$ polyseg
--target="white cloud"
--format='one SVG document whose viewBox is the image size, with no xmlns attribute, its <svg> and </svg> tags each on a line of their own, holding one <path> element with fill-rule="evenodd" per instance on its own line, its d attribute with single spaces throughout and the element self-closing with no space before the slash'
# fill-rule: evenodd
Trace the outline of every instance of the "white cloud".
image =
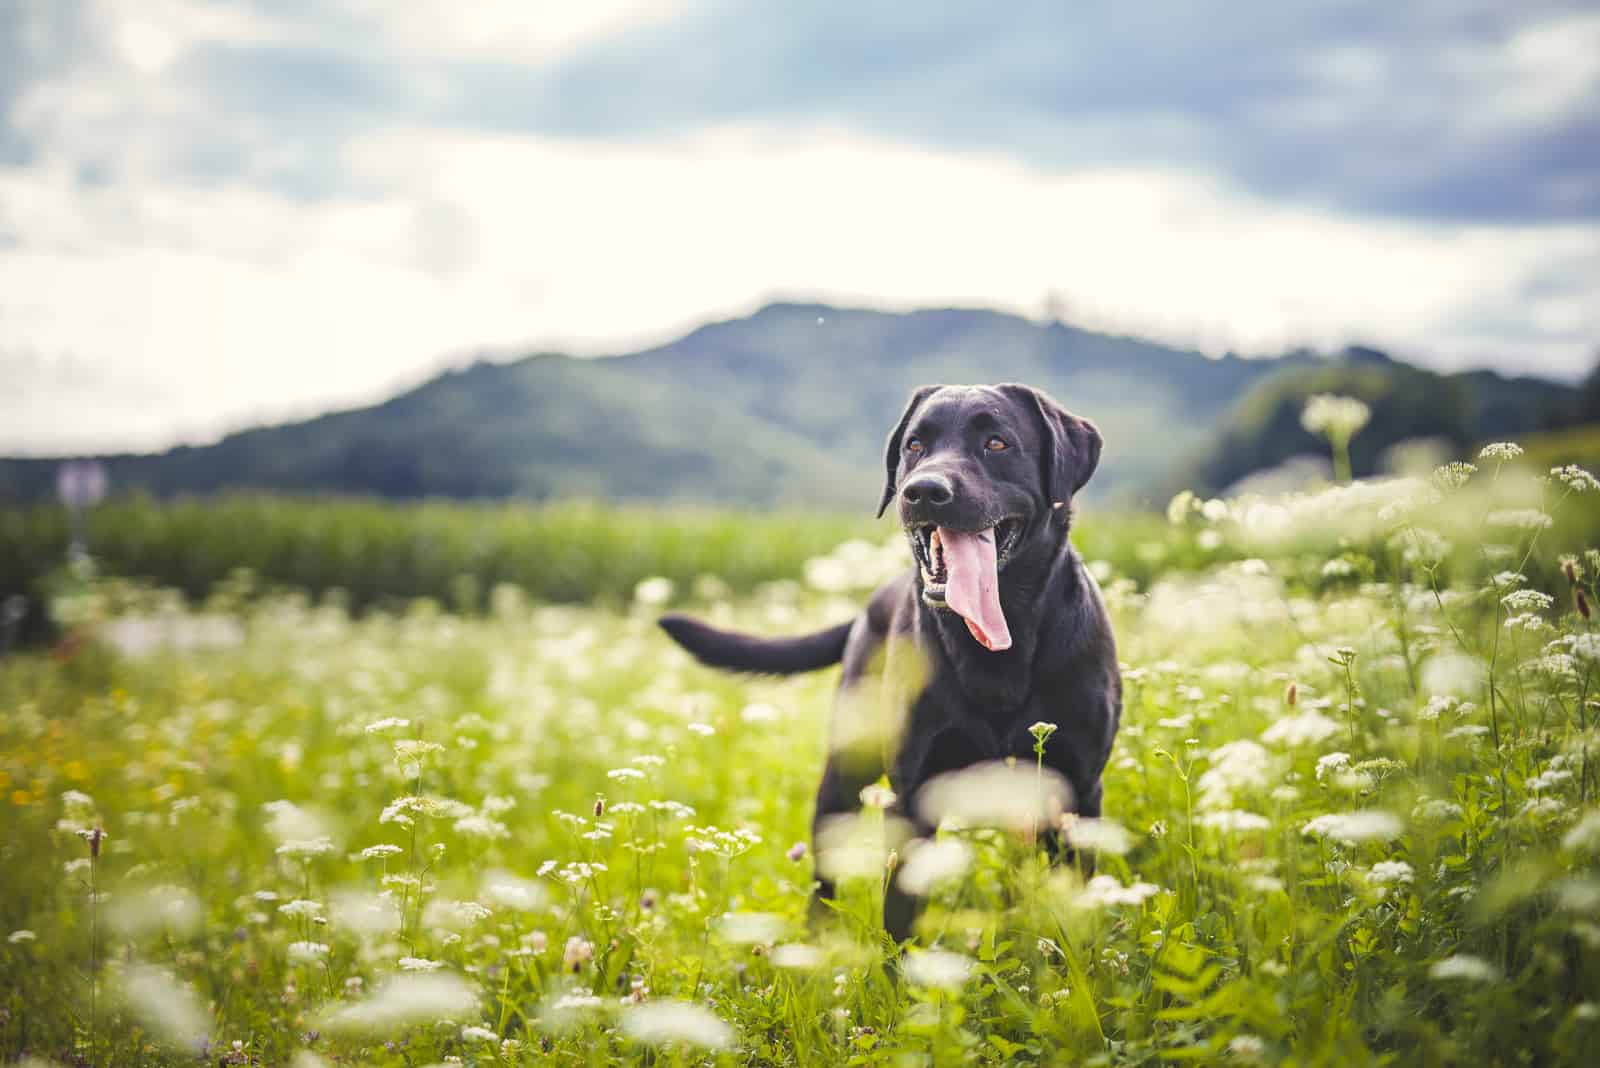
<svg viewBox="0 0 1600 1068">
<path fill-rule="evenodd" d="M 812 295 L 892 307 L 971 302 L 1034 311 L 1050 289 L 1063 294 L 1069 319 L 1211 347 L 1274 351 L 1291 344 L 1368 340 L 1441 364 L 1494 359 L 1504 368 L 1579 371 L 1600 331 L 1600 279 L 1589 253 L 1600 241 L 1596 225 L 1505 227 L 1369 221 L 1262 202 L 1200 174 L 1135 168 L 1053 176 L 1004 159 L 924 151 L 828 130 L 726 128 L 688 139 L 627 146 L 394 126 L 354 140 L 338 164 L 364 196 L 304 202 L 245 185 L 193 188 L 155 180 L 136 170 L 105 187 L 81 188 L 61 161 L 0 170 L 0 196 L 19 244 L 0 250 L 0 317 L 8 345 L 46 363 L 66 355 L 114 371 L 122 386 L 86 391 L 77 404 L 59 390 L 0 400 L 0 451 L 165 444 L 178 434 L 197 438 L 251 420 L 376 397 L 467 349 L 517 350 L 546 341 L 589 352 L 619 351 L 666 336 L 708 315 L 746 311 L 769 294 Z M 1521 311 L 1523 285 L 1568 262 L 1587 272 Z"/>
<path fill-rule="evenodd" d="M 408 0 L 400 5 L 387 0 L 345 0 L 345 6 L 354 14 L 371 20 L 384 41 L 402 54 L 459 59 L 534 62 L 547 60 L 582 44 L 608 34 L 670 18 L 684 10 L 683 0 L 586 0 L 581 4 L 562 0 L 478 0 L 464 4 L 456 0 Z"/>
</svg>

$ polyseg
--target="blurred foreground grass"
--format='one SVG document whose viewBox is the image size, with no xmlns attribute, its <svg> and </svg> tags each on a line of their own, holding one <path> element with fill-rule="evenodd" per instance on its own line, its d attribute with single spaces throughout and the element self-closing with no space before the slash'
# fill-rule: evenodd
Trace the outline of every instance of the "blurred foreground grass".
<svg viewBox="0 0 1600 1068">
<path fill-rule="evenodd" d="M 737 595 L 694 576 L 721 573 L 715 560 L 686 562 L 677 595 L 664 574 L 612 576 L 608 603 L 564 606 L 507 584 L 489 589 L 482 618 L 453 616 L 429 599 L 353 617 L 347 599 L 218 587 L 199 610 L 163 593 L 95 582 L 64 597 L 74 641 L 0 664 L 0 1057 L 110 1064 L 684 1064 L 1586 1064 L 1600 1034 L 1600 812 L 1596 807 L 1600 645 L 1591 617 L 1600 558 L 1588 536 L 1600 492 L 1575 474 L 1538 483 L 1510 478 L 1493 458 L 1428 479 L 1357 485 L 1291 499 L 1175 502 L 1170 526 L 1135 528 L 1114 544 L 1080 540 L 1111 602 L 1127 684 L 1126 720 L 1106 777 L 1106 822 L 1066 824 L 1099 873 L 1045 868 L 1023 828 L 984 828 L 957 812 L 935 842 L 899 841 L 893 816 L 868 803 L 839 846 L 816 859 L 803 850 L 834 673 L 783 681 L 735 679 L 698 669 L 654 631 L 653 616 L 675 594 L 719 621 L 768 632 L 790 632 L 844 617 L 898 560 L 894 546 L 844 548 Z M 877 932 L 877 897 L 892 877 L 930 898 L 917 949 L 897 956 Z M 844 873 L 844 909 L 832 929 L 808 930 L 803 917 L 814 861 Z M 1041 796 L 1031 767 L 983 780 L 1022 802 Z"/>
</svg>

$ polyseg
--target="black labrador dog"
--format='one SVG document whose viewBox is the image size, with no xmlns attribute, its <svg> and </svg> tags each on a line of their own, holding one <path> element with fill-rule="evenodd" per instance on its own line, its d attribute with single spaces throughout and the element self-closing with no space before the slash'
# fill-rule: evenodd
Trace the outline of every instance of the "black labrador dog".
<svg viewBox="0 0 1600 1068">
<path fill-rule="evenodd" d="M 1042 720 L 1059 726 L 1046 743 L 1044 762 L 1068 781 L 1078 814 L 1096 818 L 1102 809 L 1101 777 L 1121 715 L 1121 680 L 1112 632 L 1097 585 L 1068 539 L 1071 499 L 1095 471 L 1103 442 L 1096 428 L 1032 387 L 1006 384 L 991 386 L 926 386 L 916 390 L 886 443 L 886 480 L 879 515 L 894 503 L 917 564 L 873 593 L 865 612 L 852 622 L 799 638 L 765 639 L 721 631 L 679 615 L 666 615 L 659 622 L 672 638 L 706 665 L 747 672 L 789 675 L 844 662 L 832 729 L 835 739 L 861 733 L 849 719 L 887 702 L 900 718 L 891 741 L 863 759 L 858 748 L 833 747 L 819 787 L 812 835 L 832 817 L 858 809 L 862 789 L 886 771 L 897 800 L 894 810 L 925 836 L 934 831 L 915 803 L 919 790 L 937 775 L 1011 756 L 1026 767 L 1035 761 L 1031 724 Z M 910 935 L 918 905 L 891 880 L 885 903 L 885 926 L 897 942 Z M 896 648 L 914 650 L 919 666 L 911 673 L 894 668 Z M 831 898 L 834 884 L 819 874 L 818 899 Z"/>
</svg>

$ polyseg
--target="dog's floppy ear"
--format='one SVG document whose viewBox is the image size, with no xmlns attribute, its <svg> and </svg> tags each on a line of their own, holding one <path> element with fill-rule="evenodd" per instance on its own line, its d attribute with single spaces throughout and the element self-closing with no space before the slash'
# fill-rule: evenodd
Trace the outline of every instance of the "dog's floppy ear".
<svg viewBox="0 0 1600 1068">
<path fill-rule="evenodd" d="M 1044 392 L 1025 385 L 1007 384 L 997 388 L 1016 397 L 1036 413 L 1041 430 L 1041 459 L 1043 487 L 1052 505 L 1059 511 L 1089 480 L 1098 465 L 1102 447 L 1102 437 L 1098 429 L 1089 421 L 1070 413 Z"/>
<path fill-rule="evenodd" d="M 895 496 L 895 478 L 900 459 L 902 438 L 914 412 L 928 396 L 941 387 L 936 385 L 926 385 L 918 388 L 913 392 L 900 418 L 888 438 L 885 455 L 886 479 L 877 514 L 880 518 Z"/>
</svg>

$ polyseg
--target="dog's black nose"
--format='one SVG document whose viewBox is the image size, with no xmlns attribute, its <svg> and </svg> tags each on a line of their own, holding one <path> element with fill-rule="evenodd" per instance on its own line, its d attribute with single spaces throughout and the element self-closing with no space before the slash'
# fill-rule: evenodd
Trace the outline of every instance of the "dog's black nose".
<svg viewBox="0 0 1600 1068">
<path fill-rule="evenodd" d="M 936 506 L 948 504 L 953 500 L 953 489 L 949 481 L 943 476 L 929 472 L 916 475 L 906 481 L 901 488 L 901 495 L 906 502 L 913 505 L 925 503 Z"/>
</svg>

